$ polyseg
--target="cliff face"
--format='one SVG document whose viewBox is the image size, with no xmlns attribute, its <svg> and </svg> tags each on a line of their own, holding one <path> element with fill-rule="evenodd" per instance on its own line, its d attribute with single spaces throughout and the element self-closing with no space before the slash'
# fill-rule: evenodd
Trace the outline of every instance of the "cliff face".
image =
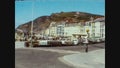
<svg viewBox="0 0 120 68">
<path fill-rule="evenodd" d="M 33 23 L 34 27 L 33 28 L 34 32 L 40 32 L 40 31 L 45 29 L 49 27 L 50 23 L 53 21 L 57 22 L 62 21 L 68 21 L 66 22 L 71 23 L 83 21 L 89 21 L 92 16 L 94 19 L 101 17 L 105 17 L 101 15 L 92 14 L 83 12 L 61 12 L 59 13 L 53 13 L 49 16 L 43 16 L 36 18 L 33 22 L 35 23 Z M 31 23 L 32 21 L 30 21 L 24 24 L 22 24 L 15 29 L 20 29 L 24 31 L 25 32 L 29 32 L 30 31 Z"/>
</svg>

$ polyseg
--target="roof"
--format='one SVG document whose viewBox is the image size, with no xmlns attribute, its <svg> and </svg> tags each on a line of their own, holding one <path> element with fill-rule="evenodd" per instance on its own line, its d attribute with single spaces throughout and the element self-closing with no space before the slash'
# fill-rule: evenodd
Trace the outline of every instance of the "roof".
<svg viewBox="0 0 120 68">
<path fill-rule="evenodd" d="M 103 18 L 98 18 L 93 21 L 95 22 L 104 22 L 105 21 L 105 17 L 101 17 Z"/>
<path fill-rule="evenodd" d="M 16 29 L 16 32 L 22 32 L 24 31 L 20 29 Z"/>
</svg>

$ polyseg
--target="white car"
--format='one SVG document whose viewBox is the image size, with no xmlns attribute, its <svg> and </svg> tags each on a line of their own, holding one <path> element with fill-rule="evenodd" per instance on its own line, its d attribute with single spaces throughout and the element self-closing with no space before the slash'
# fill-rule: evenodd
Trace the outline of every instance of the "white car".
<svg viewBox="0 0 120 68">
<path fill-rule="evenodd" d="M 101 42 L 101 39 L 96 37 L 97 38 L 88 38 L 88 41 L 91 43 L 97 43 Z"/>
<path fill-rule="evenodd" d="M 62 41 L 61 39 L 61 44 L 64 45 L 72 45 L 73 44 L 72 41 L 63 39 Z"/>
<path fill-rule="evenodd" d="M 74 39 L 73 42 L 74 45 L 78 45 L 79 41 L 78 39 Z"/>
</svg>

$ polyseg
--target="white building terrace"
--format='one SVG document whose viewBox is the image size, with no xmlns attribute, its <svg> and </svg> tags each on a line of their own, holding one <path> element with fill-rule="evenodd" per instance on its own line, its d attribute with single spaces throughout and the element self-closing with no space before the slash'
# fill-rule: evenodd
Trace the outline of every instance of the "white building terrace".
<svg viewBox="0 0 120 68">
<path fill-rule="evenodd" d="M 97 19 L 85 22 L 73 23 L 67 23 L 63 21 L 59 23 L 53 22 L 52 21 L 48 29 L 45 30 L 44 35 L 55 36 L 69 36 L 73 37 L 73 35 L 80 35 L 78 36 L 82 35 L 86 35 L 90 37 L 96 37 L 105 38 L 105 18 L 103 17 L 101 18 L 97 18 Z"/>
</svg>

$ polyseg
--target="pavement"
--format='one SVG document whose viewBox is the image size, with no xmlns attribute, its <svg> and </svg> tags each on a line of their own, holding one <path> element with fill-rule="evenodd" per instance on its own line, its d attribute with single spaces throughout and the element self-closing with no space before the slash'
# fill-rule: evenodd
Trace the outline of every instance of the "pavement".
<svg viewBox="0 0 120 68">
<path fill-rule="evenodd" d="M 64 62 L 64 63 L 70 65 L 75 67 L 73 68 L 105 68 L 105 49 L 100 49 L 98 50 L 93 51 L 86 53 L 81 53 L 69 55 L 66 55 L 61 58 L 61 61 Z"/>
</svg>

